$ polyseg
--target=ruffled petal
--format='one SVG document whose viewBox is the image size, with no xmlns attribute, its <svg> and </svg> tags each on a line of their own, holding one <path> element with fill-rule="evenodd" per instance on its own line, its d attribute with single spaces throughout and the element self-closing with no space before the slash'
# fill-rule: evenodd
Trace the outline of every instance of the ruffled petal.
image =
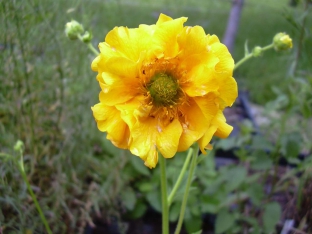
<svg viewBox="0 0 312 234">
<path fill-rule="evenodd" d="M 165 127 L 157 126 L 158 135 L 156 139 L 157 150 L 158 149 L 164 158 L 172 158 L 175 154 L 177 151 L 179 143 L 179 140 L 182 132 L 182 128 L 180 123 L 178 119 L 174 119 L 170 124 Z"/>
<path fill-rule="evenodd" d="M 183 86 L 184 91 L 191 97 L 202 96 L 206 95 L 207 93 L 217 91 L 219 87 L 219 81 L 218 83 L 216 76 L 215 78 L 214 68 L 203 66 L 198 66 L 194 68 L 193 68 L 191 72 L 187 75 L 188 79 L 187 77 L 188 82 L 184 85 Z M 217 59 L 212 63 L 216 63 L 218 61 Z"/>
<path fill-rule="evenodd" d="M 179 35 L 178 38 L 178 42 L 180 47 L 181 53 L 180 51 L 179 57 L 183 59 L 184 55 L 186 57 L 192 56 L 194 54 L 201 54 L 204 52 L 208 52 L 207 47 L 207 38 L 205 32 L 203 28 L 199 26 L 195 26 L 193 27 L 184 27 L 182 31 Z"/>
<path fill-rule="evenodd" d="M 146 27 L 137 28 L 133 29 L 129 29 L 125 27 L 116 27 L 108 33 L 104 41 L 111 46 L 113 50 L 117 51 L 122 54 L 129 59 L 135 62 L 139 60 L 141 52 L 148 49 L 150 46 L 152 37 Z"/>
<path fill-rule="evenodd" d="M 211 140 L 217 129 L 217 126 L 211 125 L 213 126 L 210 126 L 208 130 L 206 132 L 203 137 L 198 140 L 198 142 L 200 149 L 203 154 L 206 154 L 205 148 L 210 149 L 211 147 L 211 145 L 209 143 Z"/>
<path fill-rule="evenodd" d="M 226 120 L 222 111 L 219 111 L 217 115 L 215 117 L 212 122 L 212 126 L 213 125 L 217 127 L 217 131 L 216 131 L 215 135 L 221 138 L 227 138 L 232 131 L 233 129 L 233 127 L 229 125 L 225 122 Z"/>
<path fill-rule="evenodd" d="M 196 103 L 200 109 L 202 113 L 205 117 L 206 123 L 208 125 L 210 125 L 215 116 L 218 112 L 219 111 L 218 100 L 214 93 L 210 93 L 202 97 L 196 97 L 193 99 Z"/>
<path fill-rule="evenodd" d="M 137 86 L 130 85 L 125 82 L 119 82 L 115 83 L 113 84 L 115 85 L 107 85 L 104 83 L 100 83 L 100 84 L 102 91 L 99 96 L 101 102 L 105 103 L 107 105 L 112 106 L 126 102 L 134 97 L 139 94 Z"/>
<path fill-rule="evenodd" d="M 210 44 L 211 52 L 215 54 L 219 58 L 219 62 L 216 66 L 215 68 L 217 73 L 225 73 L 231 76 L 233 72 L 234 66 L 234 61 L 226 46 L 224 44 L 217 42 L 213 42 L 215 43 Z"/>
<path fill-rule="evenodd" d="M 99 103 L 92 107 L 91 107 L 95 119 L 97 123 L 98 129 L 103 132 L 107 132 L 107 139 L 111 140 L 113 144 L 117 146 L 117 147 L 124 148 L 124 149 L 128 148 L 128 144 L 130 136 L 130 132 L 128 127 L 124 121 L 122 120 L 120 116 L 120 112 L 114 107 L 107 106 L 103 103 Z"/>
<path fill-rule="evenodd" d="M 183 114 L 181 118 L 180 116 L 180 121 L 182 125 L 183 131 L 179 142 L 178 151 L 183 151 L 187 150 L 190 146 L 200 138 L 201 138 L 209 126 L 209 120 L 206 119 L 201 109 L 194 100 L 191 99 L 188 104 L 183 105 L 180 109 Z"/>
<path fill-rule="evenodd" d="M 238 91 L 237 84 L 234 78 L 232 77 L 227 77 L 227 79 L 223 79 L 222 85 L 220 85 L 220 87 L 218 90 L 220 94 L 220 97 L 228 106 L 232 106 L 238 95 Z"/>
<path fill-rule="evenodd" d="M 161 15 L 159 20 L 156 24 L 155 33 L 154 31 L 153 39 L 153 43 L 157 46 L 161 47 L 164 55 L 164 57 L 174 57 L 179 51 L 179 46 L 177 42 L 177 38 L 179 33 L 182 31 L 184 22 L 187 22 L 187 18 L 186 17 L 182 17 L 177 19 L 171 20 L 164 15 Z"/>
</svg>

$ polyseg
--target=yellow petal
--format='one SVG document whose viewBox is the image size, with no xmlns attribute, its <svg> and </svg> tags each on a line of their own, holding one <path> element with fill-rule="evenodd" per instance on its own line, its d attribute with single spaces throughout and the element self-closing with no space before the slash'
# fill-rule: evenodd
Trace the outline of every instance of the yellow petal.
<svg viewBox="0 0 312 234">
<path fill-rule="evenodd" d="M 133 154 L 138 156 L 142 158 L 144 160 L 146 156 L 150 150 L 155 148 L 156 151 L 156 133 L 157 135 L 156 126 L 157 122 L 156 120 L 151 118 L 147 118 L 144 122 L 136 122 L 136 124 L 132 127 L 131 132 L 132 141 L 130 146 L 130 150 Z"/>
<path fill-rule="evenodd" d="M 99 82 L 102 90 L 102 92 L 100 92 L 100 101 L 105 104 L 111 106 L 118 104 L 122 104 L 122 103 L 126 102 L 134 97 L 138 96 L 140 93 L 140 84 L 138 80 L 136 79 L 122 79 L 122 77 L 115 75 L 115 74 L 103 72 L 102 74 L 102 78 L 103 82 Z"/>
<path fill-rule="evenodd" d="M 211 68 L 204 66 L 196 66 L 198 67 L 192 69 L 190 73 L 187 76 L 188 83 L 186 83 L 183 87 L 184 91 L 190 96 L 193 97 L 199 96 L 203 96 L 211 92 L 217 91 L 219 87 L 219 82 L 217 81 L 217 77 L 215 77 L 215 73 L 213 68 Z M 215 60 L 213 63 L 218 61 L 219 60 Z"/>
<path fill-rule="evenodd" d="M 158 24 L 157 22 L 155 30 L 153 37 L 153 42 L 157 47 L 157 45 L 161 47 L 164 52 L 164 56 L 167 57 L 173 57 L 177 54 L 179 50 L 179 46 L 177 42 L 177 38 L 178 34 L 182 31 L 184 22 L 186 22 L 188 18 L 182 17 L 180 18 L 163 22 L 162 23 L 162 19 Z"/>
<path fill-rule="evenodd" d="M 205 148 L 208 146 L 209 148 L 209 143 L 211 140 L 217 129 L 217 126 L 212 125 L 206 132 L 203 137 L 198 140 L 198 142 L 200 149 L 203 154 L 206 154 Z"/>
<path fill-rule="evenodd" d="M 91 69 L 94 71 L 98 71 L 98 63 L 100 59 L 100 55 L 98 56 L 92 61 L 91 65 Z"/>
<path fill-rule="evenodd" d="M 169 21 L 171 21 L 174 20 L 170 17 L 162 13 L 161 13 L 157 22 L 156 25 L 160 25 L 159 24 Z"/>
<path fill-rule="evenodd" d="M 129 59 L 135 62 L 139 61 L 140 53 L 145 50 L 146 50 L 150 47 L 150 43 L 152 38 L 148 30 L 141 28 L 129 29 L 125 27 L 116 27 L 108 33 L 104 41 L 108 44 L 115 50 L 122 54 Z"/>
<path fill-rule="evenodd" d="M 134 80 L 138 75 L 139 70 L 137 66 L 140 65 L 136 62 L 134 62 L 126 58 L 122 57 L 112 57 L 104 64 L 105 68 L 105 71 L 112 74 L 120 76 L 122 78 L 126 78 L 130 80 Z"/>
<path fill-rule="evenodd" d="M 107 139 L 111 140 L 113 144 L 121 148 L 128 148 L 128 144 L 130 136 L 129 128 L 128 127 L 125 122 L 121 119 L 120 114 L 120 112 L 114 107 L 109 107 L 102 103 L 99 103 L 92 107 L 91 107 L 94 117 L 96 120 L 98 128 L 100 131 L 107 132 Z"/>
<path fill-rule="evenodd" d="M 196 97 L 193 99 L 201 110 L 201 111 L 205 117 L 207 126 L 208 125 L 210 125 L 215 116 L 218 112 L 219 110 L 218 105 L 219 105 L 217 97 L 212 93 L 210 93 L 206 95 L 201 97 Z"/>
<path fill-rule="evenodd" d="M 167 158 L 171 158 L 172 157 L 176 154 L 178 147 L 180 137 L 182 132 L 182 128 L 180 123 L 178 119 L 174 119 L 172 122 L 165 127 L 157 126 L 158 136 L 157 135 L 156 141 L 157 149 L 159 150 L 163 157 Z"/>
<path fill-rule="evenodd" d="M 181 55 L 180 53 L 179 57 L 183 57 L 184 56 L 188 57 L 194 54 L 200 54 L 204 52 L 208 53 L 207 46 L 207 38 L 205 32 L 203 28 L 199 26 L 196 26 L 192 27 L 184 27 L 183 31 L 181 33 L 178 37 L 178 41 L 181 51 Z"/>
<path fill-rule="evenodd" d="M 131 130 L 137 121 L 137 119 L 134 113 L 134 112 L 138 110 L 142 104 L 145 98 L 143 95 L 139 96 L 139 95 L 134 98 L 122 104 L 120 104 L 116 105 L 116 107 L 120 112 L 121 118 L 126 122 L 130 129 Z"/>
<path fill-rule="evenodd" d="M 191 99 L 189 102 L 181 107 L 181 111 L 183 114 L 181 118 L 180 116 L 180 121 L 182 125 L 183 131 L 179 142 L 178 151 L 183 151 L 187 150 L 190 146 L 200 138 L 201 138 L 206 131 L 209 126 L 209 120 L 206 119 L 205 116 L 200 108 L 195 101 Z"/>
<path fill-rule="evenodd" d="M 93 115 L 96 120 L 106 120 L 108 118 L 109 114 L 109 112 L 112 108 L 107 107 L 106 105 L 102 103 L 99 103 L 97 104 L 92 107 L 91 108 L 93 112 Z"/>
<path fill-rule="evenodd" d="M 220 95 L 220 97 L 228 106 L 232 106 L 238 95 L 237 83 L 233 77 L 229 77 L 225 79 L 223 79 L 223 81 L 220 85 L 219 91 Z"/>
<path fill-rule="evenodd" d="M 154 148 L 152 149 L 151 149 L 145 157 L 144 161 L 146 162 L 144 164 L 151 169 L 156 167 L 158 160 L 158 153 L 156 149 Z"/>
<path fill-rule="evenodd" d="M 227 138 L 232 131 L 233 129 L 233 127 L 229 125 L 225 122 L 226 120 L 222 112 L 223 111 L 219 111 L 217 115 L 215 117 L 212 122 L 212 126 L 213 125 L 217 127 L 217 131 L 216 131 L 215 135 L 221 138 Z"/>
<path fill-rule="evenodd" d="M 211 49 L 211 52 L 215 54 L 219 59 L 219 63 L 215 66 L 216 72 L 229 74 L 231 76 L 233 72 L 234 66 L 234 61 L 226 46 L 224 44 L 220 43 L 214 43 L 210 45 Z"/>
</svg>

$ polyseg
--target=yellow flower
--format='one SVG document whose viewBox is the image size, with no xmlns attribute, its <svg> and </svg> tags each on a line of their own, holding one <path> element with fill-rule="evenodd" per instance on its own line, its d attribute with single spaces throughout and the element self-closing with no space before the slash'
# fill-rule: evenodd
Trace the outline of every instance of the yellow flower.
<svg viewBox="0 0 312 234">
<path fill-rule="evenodd" d="M 227 124 L 222 111 L 226 107 L 232 105 L 237 96 L 237 85 L 232 75 L 234 66 L 234 62 L 225 45 L 221 44 L 216 35 L 206 35 L 202 27 L 184 27 L 183 25 L 187 18 L 183 17 L 177 19 L 161 14 L 156 25 L 141 25 L 137 28 L 116 27 L 108 33 L 104 42 L 99 44 L 100 55 L 94 59 L 91 66 L 94 71 L 98 72 L 97 79 L 101 88 L 99 98 L 101 102 L 92 107 L 93 114 L 100 131 L 107 132 L 107 138 L 117 147 L 128 149 L 145 161 L 145 165 L 152 169 L 156 166 L 158 159 L 158 151 L 166 158 L 172 158 L 177 151 L 186 151 L 195 141 L 199 144 L 201 151 L 205 154 L 205 148 L 210 147 L 209 143 L 214 135 L 224 138 L 230 134 L 232 127 Z"/>
</svg>

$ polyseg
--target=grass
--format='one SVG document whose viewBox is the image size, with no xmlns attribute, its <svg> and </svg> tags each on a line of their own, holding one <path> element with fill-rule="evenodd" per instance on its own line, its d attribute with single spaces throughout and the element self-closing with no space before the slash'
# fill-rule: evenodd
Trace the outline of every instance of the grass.
<svg viewBox="0 0 312 234">
<path fill-rule="evenodd" d="M 128 164 L 128 157 L 124 157 L 125 152 L 117 150 L 105 139 L 105 135 L 97 130 L 89 107 L 98 102 L 99 87 L 90 68 L 90 64 L 94 56 L 78 42 L 69 41 L 64 34 L 64 24 L 72 19 L 79 21 L 94 34 L 94 46 L 102 41 L 109 30 L 116 26 L 136 27 L 141 23 L 154 24 L 160 12 L 166 13 L 173 17 L 188 16 L 187 25 L 202 25 L 208 33 L 217 34 L 221 40 L 225 30 L 229 11 L 231 7 L 230 2 L 213 0 L 207 1 L 183 0 L 177 5 L 175 1 L 163 0 L 159 1 L 145 0 L 131 1 L 127 0 L 107 1 L 50 1 L 26 0 L 24 1 L 1 1 L 0 6 L 1 17 L 0 26 L 1 31 L 0 40 L 0 151 L 14 155 L 13 146 L 18 139 L 23 140 L 26 146 L 24 154 L 26 172 L 45 214 L 53 227 L 54 233 L 63 233 L 67 228 L 69 233 L 82 233 L 84 223 L 92 223 L 91 215 L 100 215 L 102 209 L 107 212 L 103 216 L 120 215 L 115 211 L 121 208 L 117 198 L 120 192 L 129 182 L 129 178 L 121 178 L 119 172 Z M 244 44 L 247 38 L 250 46 L 269 44 L 275 33 L 282 31 L 288 32 L 294 37 L 295 45 L 298 41 L 298 30 L 285 19 L 284 14 L 295 15 L 301 10 L 288 7 L 285 1 L 261 1 L 251 0 L 246 2 L 240 25 L 233 57 L 237 60 L 242 57 Z M 0 161 L 0 226 L 11 233 L 24 233 L 29 230 L 43 231 L 43 226 L 18 172 L 10 161 Z M 254 102 L 264 103 L 274 96 L 269 87 L 281 84 L 285 77 L 294 52 L 287 52 L 283 54 L 269 52 L 261 58 L 256 59 L 241 67 L 235 76 L 243 88 L 248 89 Z M 307 65 L 311 58 L 307 51 L 311 51 L 311 42 L 305 40 L 302 55 L 303 62 L 299 65 L 301 69 L 311 69 Z M 312 18 L 310 14 L 307 25 L 311 25 Z"/>
</svg>

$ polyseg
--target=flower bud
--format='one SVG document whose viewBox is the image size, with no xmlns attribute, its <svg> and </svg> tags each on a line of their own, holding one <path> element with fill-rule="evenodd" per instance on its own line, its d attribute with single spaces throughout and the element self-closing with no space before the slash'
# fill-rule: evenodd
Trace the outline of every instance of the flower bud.
<svg viewBox="0 0 312 234">
<path fill-rule="evenodd" d="M 83 26 L 76 21 L 75 20 L 71 20 L 73 21 L 66 23 L 65 28 L 65 33 L 67 37 L 71 40 L 75 40 L 77 39 L 79 34 L 83 33 Z"/>
<path fill-rule="evenodd" d="M 14 151 L 19 152 L 23 152 L 24 147 L 24 143 L 20 140 L 18 140 L 14 146 Z"/>
<path fill-rule="evenodd" d="M 93 37 L 91 33 L 87 31 L 83 34 L 82 39 L 82 41 L 85 43 L 90 43 Z"/>
<path fill-rule="evenodd" d="M 292 40 L 289 36 L 288 34 L 284 33 L 279 33 L 274 36 L 273 41 L 274 48 L 276 51 L 280 51 L 285 50 L 292 48 Z"/>
<path fill-rule="evenodd" d="M 252 50 L 252 54 L 254 57 L 258 57 L 262 55 L 262 48 L 259 46 L 258 46 L 254 47 L 254 49 Z"/>
</svg>

